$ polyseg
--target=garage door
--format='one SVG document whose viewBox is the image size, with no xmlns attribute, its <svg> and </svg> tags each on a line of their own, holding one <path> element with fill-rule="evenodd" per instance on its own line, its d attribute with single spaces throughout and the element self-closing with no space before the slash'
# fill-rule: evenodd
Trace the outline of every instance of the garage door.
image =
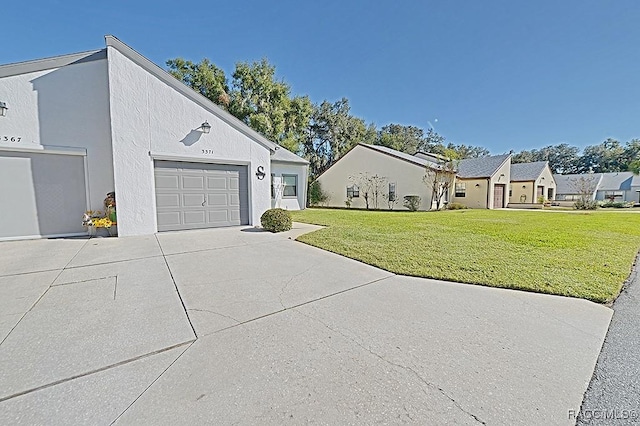
<svg viewBox="0 0 640 426">
<path fill-rule="evenodd" d="M 87 208 L 85 184 L 84 157 L 75 155 L 9 152 L 0 151 L 0 199 L 2 204 L 0 218 L 0 238 L 10 238 L 64 235 L 86 233 L 81 224 L 82 215 Z"/>
<path fill-rule="evenodd" d="M 161 161 L 155 160 L 155 178 L 158 231 L 180 230 L 241 225 L 245 225 L 249 223 L 247 166 Z"/>
</svg>

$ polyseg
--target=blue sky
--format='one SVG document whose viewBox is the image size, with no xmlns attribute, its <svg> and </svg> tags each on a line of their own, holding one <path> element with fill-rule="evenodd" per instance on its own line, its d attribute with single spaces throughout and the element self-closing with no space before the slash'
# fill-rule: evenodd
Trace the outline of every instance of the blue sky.
<svg viewBox="0 0 640 426">
<path fill-rule="evenodd" d="M 611 136 L 623 142 L 640 136 L 640 4 L 635 0 L 595 1 L 515 1 L 511 0 L 369 1 L 354 0 L 213 2 L 209 1 L 114 1 L 45 0 L 2 3 L 3 40 L 0 44 L 0 64 L 9 63 L 105 47 L 103 36 L 111 33 L 162 67 L 167 59 L 179 56 L 196 61 L 206 56 L 231 75 L 236 61 L 253 61 L 265 57 L 276 66 L 278 76 L 291 84 L 294 94 L 308 94 L 314 102 L 349 98 L 353 114 L 380 127 L 391 122 L 428 128 L 430 122 L 448 141 L 484 146 L 495 154 L 513 150 L 531 149 L 564 142 L 581 147 L 596 144 Z"/>
</svg>

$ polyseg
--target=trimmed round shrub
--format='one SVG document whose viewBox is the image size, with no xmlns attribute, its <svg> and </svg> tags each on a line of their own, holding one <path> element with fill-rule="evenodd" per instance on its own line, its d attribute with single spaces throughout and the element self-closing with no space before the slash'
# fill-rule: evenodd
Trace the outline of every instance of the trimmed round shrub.
<svg viewBox="0 0 640 426">
<path fill-rule="evenodd" d="M 261 217 L 261 224 L 264 229 L 273 233 L 287 231 L 292 228 L 292 220 L 291 216 L 289 212 L 283 209 L 279 208 L 273 208 L 265 211 Z"/>
</svg>

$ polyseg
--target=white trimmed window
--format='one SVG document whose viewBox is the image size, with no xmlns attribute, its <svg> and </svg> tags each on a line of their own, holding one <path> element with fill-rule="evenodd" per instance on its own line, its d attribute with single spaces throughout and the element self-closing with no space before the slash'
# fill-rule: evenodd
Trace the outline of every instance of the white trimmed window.
<svg viewBox="0 0 640 426">
<path fill-rule="evenodd" d="M 283 174 L 282 177 L 284 186 L 283 197 L 297 197 L 297 175 L 289 175 Z"/>
<path fill-rule="evenodd" d="M 466 195 L 466 183 L 456 183 L 455 186 L 455 197 L 465 197 Z"/>
<path fill-rule="evenodd" d="M 347 198 L 359 198 L 359 189 L 357 185 L 347 186 Z"/>
<path fill-rule="evenodd" d="M 396 201 L 396 183 L 389 183 L 389 187 L 388 196 L 389 201 Z"/>
</svg>

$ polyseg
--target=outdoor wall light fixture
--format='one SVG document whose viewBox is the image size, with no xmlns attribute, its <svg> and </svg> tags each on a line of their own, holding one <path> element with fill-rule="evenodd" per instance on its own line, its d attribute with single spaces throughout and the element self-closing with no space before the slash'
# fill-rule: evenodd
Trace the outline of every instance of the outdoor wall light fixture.
<svg viewBox="0 0 640 426">
<path fill-rule="evenodd" d="M 481 185 L 478 183 L 477 182 L 475 186 L 478 187 Z"/>
<path fill-rule="evenodd" d="M 202 132 L 206 134 L 210 133 L 211 127 L 211 125 L 206 121 L 204 122 L 203 122 L 199 128 Z"/>
<path fill-rule="evenodd" d="M 6 115 L 8 108 L 5 102 L 0 101 L 0 117 L 2 117 L 6 116 Z"/>
<path fill-rule="evenodd" d="M 523 189 L 526 188 L 526 185 L 523 185 L 522 187 Z"/>
</svg>

